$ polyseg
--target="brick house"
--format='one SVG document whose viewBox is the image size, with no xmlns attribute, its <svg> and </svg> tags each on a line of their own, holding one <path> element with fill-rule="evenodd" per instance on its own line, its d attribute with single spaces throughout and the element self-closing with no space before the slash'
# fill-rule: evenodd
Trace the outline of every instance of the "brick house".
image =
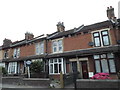
<svg viewBox="0 0 120 90">
<path fill-rule="evenodd" d="M 86 79 L 91 77 L 93 73 L 94 74 L 96 73 L 103 72 L 110 73 L 111 78 L 117 78 L 117 73 L 120 69 L 120 19 L 116 19 L 114 15 L 114 8 L 110 7 L 110 9 L 108 6 L 107 12 L 107 16 L 109 20 L 89 25 L 86 26 L 82 25 L 77 28 L 74 28 L 70 30 L 65 30 L 65 27 L 63 22 L 58 22 L 57 27 L 57 31 L 44 37 L 40 36 L 34 38 L 34 35 L 30 33 L 25 33 L 25 39 L 20 41 L 14 42 L 12 43 L 10 40 L 4 41 L 2 48 L 4 55 L 4 57 L 2 61 L 6 63 L 5 64 L 9 74 L 18 74 L 25 73 L 25 62 L 28 60 L 43 60 L 44 62 L 44 67 L 45 65 L 44 71 L 48 73 L 50 77 L 57 78 L 58 78 L 60 74 L 60 70 L 64 74 L 72 72 L 79 72 L 79 77 L 82 78 Z"/>
<path fill-rule="evenodd" d="M 5 67 L 5 65 L 6 64 L 2 63 L 3 55 L 3 51 L 1 46 L 0 49 L 0 67 Z"/>
<path fill-rule="evenodd" d="M 120 26 L 119 28 L 120 23 L 120 19 L 117 20 L 114 15 L 114 8 L 110 7 L 110 9 L 108 6 L 107 12 L 108 20 L 90 25 L 89 25 L 86 26 L 82 25 L 80 27 L 72 29 L 72 30 L 65 31 L 65 29 L 64 24 L 59 22 L 57 25 L 57 32 L 54 33 L 50 35 L 49 34 L 47 38 L 48 46 L 48 54 L 47 58 L 49 59 L 49 75 L 54 77 L 54 78 L 59 76 L 61 70 L 64 73 L 76 72 L 80 72 L 80 77 L 85 79 L 91 77 L 91 74 L 102 72 L 110 73 L 111 77 L 113 78 L 117 78 L 117 74 L 116 74 L 120 68 L 120 50 L 119 52 L 120 44 Z"/>
<path fill-rule="evenodd" d="M 4 55 L 3 57 L 4 57 L 2 61 L 5 63 L 6 67 L 7 71 L 8 69 L 8 74 L 12 75 L 16 75 L 26 73 L 26 61 L 29 60 L 42 60 L 44 56 L 45 51 L 44 46 L 45 48 L 45 37 L 41 37 L 44 35 L 39 36 L 34 38 L 34 35 L 30 33 L 26 32 L 28 33 L 25 33 L 25 39 L 18 41 L 12 43 L 12 42 L 6 47 L 4 47 L 4 44 L 8 43 L 8 41 L 4 42 L 2 48 L 4 52 L 3 51 Z"/>
</svg>

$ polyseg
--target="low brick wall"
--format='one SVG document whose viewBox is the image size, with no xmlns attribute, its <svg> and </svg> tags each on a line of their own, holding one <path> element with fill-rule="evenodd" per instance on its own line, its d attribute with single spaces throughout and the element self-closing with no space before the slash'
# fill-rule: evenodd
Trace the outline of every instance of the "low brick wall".
<svg viewBox="0 0 120 90">
<path fill-rule="evenodd" d="M 48 87 L 49 87 L 50 83 L 50 79 L 44 78 L 24 78 L 23 81 L 24 85 L 31 86 L 40 86 L 45 87 L 43 86 Z"/>
<path fill-rule="evenodd" d="M 20 85 L 18 84 L 22 83 L 22 81 L 20 77 L 2 77 L 2 84 L 7 84 L 16 85 Z"/>
<path fill-rule="evenodd" d="M 17 85 L 21 86 L 19 85 L 24 86 L 34 86 L 43 87 L 47 87 L 45 88 L 49 87 L 50 83 L 50 79 L 48 78 L 29 78 L 15 77 L 2 77 L 2 84 L 16 85 Z"/>
<path fill-rule="evenodd" d="M 120 89 L 120 80 L 98 80 L 84 79 L 77 79 L 76 83 L 77 81 L 77 88 L 109 88 L 116 89 Z"/>
</svg>

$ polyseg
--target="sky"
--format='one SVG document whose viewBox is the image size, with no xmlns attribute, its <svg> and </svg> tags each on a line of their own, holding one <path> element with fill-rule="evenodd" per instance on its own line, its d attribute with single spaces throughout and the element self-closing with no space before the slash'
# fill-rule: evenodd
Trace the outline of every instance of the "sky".
<svg viewBox="0 0 120 90">
<path fill-rule="evenodd" d="M 14 42 L 14 41 L 21 40 L 25 38 L 25 33 L 28 32 L 33 33 L 35 37 L 36 37 L 43 34 L 49 34 L 54 32 L 58 30 L 57 29 L 56 25 L 60 20 L 60 22 L 64 22 L 65 30 L 69 30 L 82 25 L 82 24 L 87 25 L 88 25 L 108 20 L 106 12 L 107 8 L 107 7 L 111 6 L 114 7 L 115 15 L 117 18 L 118 16 L 118 3 L 120 0 L 0 0 L 0 47 L 3 43 L 3 41 L 5 38 L 10 39 Z"/>
</svg>

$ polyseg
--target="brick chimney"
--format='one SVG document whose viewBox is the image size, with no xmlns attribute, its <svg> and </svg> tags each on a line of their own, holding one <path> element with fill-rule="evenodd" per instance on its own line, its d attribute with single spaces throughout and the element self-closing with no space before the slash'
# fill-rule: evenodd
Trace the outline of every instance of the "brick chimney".
<svg viewBox="0 0 120 90">
<path fill-rule="evenodd" d="M 25 38 L 26 40 L 30 40 L 34 38 L 34 35 L 32 33 L 26 32 L 25 34 Z"/>
<path fill-rule="evenodd" d="M 6 46 L 10 46 L 11 43 L 12 45 L 12 41 L 10 39 L 6 39 L 6 37 L 3 41 L 3 46 L 6 47 Z"/>
<path fill-rule="evenodd" d="M 58 32 L 62 32 L 65 31 L 64 23 L 62 22 L 63 23 L 59 22 L 58 23 L 56 26 L 57 26 L 57 30 Z"/>
<path fill-rule="evenodd" d="M 110 7 L 107 7 L 107 16 L 109 20 L 114 19 L 115 15 L 114 14 L 114 9 L 111 5 Z"/>
</svg>

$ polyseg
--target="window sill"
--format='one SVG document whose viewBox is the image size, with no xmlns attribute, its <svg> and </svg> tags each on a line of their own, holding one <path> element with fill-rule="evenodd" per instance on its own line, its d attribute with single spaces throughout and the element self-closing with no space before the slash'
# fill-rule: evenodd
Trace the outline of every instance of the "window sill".
<svg viewBox="0 0 120 90">
<path fill-rule="evenodd" d="M 59 52 L 52 52 L 52 54 L 63 53 L 63 51 Z"/>
<path fill-rule="evenodd" d="M 48 74 L 51 75 L 60 75 L 60 73 L 56 73 L 58 74 L 55 73 L 53 74 Z"/>
<path fill-rule="evenodd" d="M 93 46 L 93 48 L 105 47 L 113 46 L 111 45 L 105 45 L 103 46 Z"/>
</svg>

